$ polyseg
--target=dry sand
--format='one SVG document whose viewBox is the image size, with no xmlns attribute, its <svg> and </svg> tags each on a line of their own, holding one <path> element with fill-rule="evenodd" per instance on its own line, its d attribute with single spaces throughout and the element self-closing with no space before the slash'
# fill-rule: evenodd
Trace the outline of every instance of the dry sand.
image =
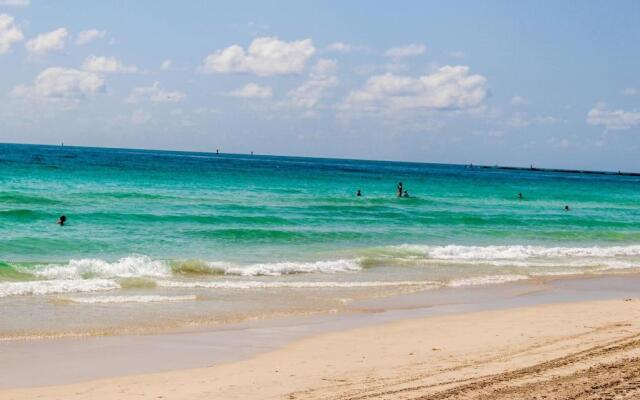
<svg viewBox="0 0 640 400">
<path fill-rule="evenodd" d="M 297 341 L 281 349 L 261 354 L 244 361 L 205 368 L 114 378 L 60 386 L 5 390 L 0 391 L 0 400 L 62 399 L 67 400 L 83 399 L 104 400 L 132 399 L 451 399 L 640 399 L 640 300 L 613 300 L 547 305 L 409 320 L 315 336 Z"/>
</svg>

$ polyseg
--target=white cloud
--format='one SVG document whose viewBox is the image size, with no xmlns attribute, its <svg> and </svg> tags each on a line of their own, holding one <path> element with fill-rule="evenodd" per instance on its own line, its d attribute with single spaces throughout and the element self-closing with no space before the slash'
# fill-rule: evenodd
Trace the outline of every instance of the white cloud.
<svg viewBox="0 0 640 400">
<path fill-rule="evenodd" d="M 106 34 L 106 30 L 89 29 L 91 30 L 87 30 L 79 32 L 75 41 L 76 45 L 83 45 L 95 40 L 104 38 Z"/>
<path fill-rule="evenodd" d="M 126 102 L 131 103 L 138 103 L 143 101 L 160 102 L 180 102 L 185 98 L 185 94 L 179 91 L 168 91 L 161 88 L 158 81 L 151 86 L 147 87 L 140 87 L 134 88 L 129 96 L 127 97 Z"/>
<path fill-rule="evenodd" d="M 202 72 L 209 73 L 248 72 L 261 76 L 283 75 L 300 73 L 304 70 L 307 60 L 316 52 L 312 40 L 308 39 L 288 42 L 282 41 L 274 37 L 262 37 L 253 40 L 246 52 L 241 46 L 235 45 L 219 50 L 205 58 L 202 68 Z"/>
<path fill-rule="evenodd" d="M 31 54 L 38 55 L 43 55 L 52 51 L 59 51 L 64 49 L 66 39 L 69 35 L 69 34 L 66 28 L 60 28 L 47 33 L 41 34 L 30 40 L 26 44 L 26 48 Z"/>
<path fill-rule="evenodd" d="M 404 57 L 415 56 L 423 54 L 426 50 L 425 46 L 421 44 L 411 44 L 392 48 L 386 51 L 386 55 L 391 57 L 398 58 Z"/>
<path fill-rule="evenodd" d="M 13 90 L 13 94 L 19 96 L 39 100 L 68 101 L 75 101 L 94 94 L 105 92 L 106 88 L 104 78 L 97 74 L 80 70 L 55 67 L 51 67 L 41 72 L 36 78 L 32 86 L 18 86 Z"/>
<path fill-rule="evenodd" d="M 172 60 L 170 59 L 166 59 L 161 63 L 160 68 L 161 70 L 166 71 L 171 69 L 172 65 Z"/>
<path fill-rule="evenodd" d="M 330 44 L 327 48 L 328 50 L 340 52 L 349 52 L 353 50 L 354 46 L 350 44 L 342 42 L 337 42 Z"/>
<path fill-rule="evenodd" d="M 464 110 L 476 108 L 483 102 L 487 95 L 487 79 L 481 75 L 470 75 L 468 66 L 443 66 L 433 73 L 416 78 L 388 73 L 371 77 L 362 89 L 351 91 L 339 108 L 342 112 L 387 113 L 403 110 L 415 110 L 419 109 L 436 110 Z"/>
<path fill-rule="evenodd" d="M 355 45 L 343 42 L 334 42 L 326 47 L 326 50 L 330 51 L 346 53 L 349 53 L 357 51 L 363 51 L 367 50 L 367 46 Z"/>
<path fill-rule="evenodd" d="M 88 71 L 104 73 L 136 73 L 139 69 L 133 65 L 128 66 L 123 64 L 121 61 L 114 57 L 100 56 L 91 55 L 85 59 L 82 68 Z"/>
<path fill-rule="evenodd" d="M 640 89 L 632 88 L 626 88 L 621 91 L 622 96 L 623 95 L 628 96 L 636 96 L 640 95 Z"/>
<path fill-rule="evenodd" d="M 596 126 L 603 126 L 608 130 L 625 130 L 637 125 L 640 125 L 640 112 L 636 111 L 626 111 L 621 109 L 615 110 L 610 109 L 603 103 L 597 103 L 587 114 L 587 123 Z"/>
<path fill-rule="evenodd" d="M 337 64 L 335 60 L 320 59 L 312 69 L 309 75 L 309 80 L 296 88 L 290 91 L 287 95 L 290 101 L 291 106 L 298 108 L 306 109 L 309 115 L 313 115 L 312 110 L 318 107 L 328 88 L 338 85 L 338 79 L 335 75 L 337 68 Z"/>
<path fill-rule="evenodd" d="M 521 96 L 515 96 L 511 98 L 511 104 L 516 106 L 525 105 L 529 104 L 529 101 L 525 98 Z"/>
<path fill-rule="evenodd" d="M 26 7 L 30 5 L 30 0 L 0 0 L 0 6 L 9 6 L 22 7 Z"/>
<path fill-rule="evenodd" d="M 249 83 L 241 88 L 231 92 L 230 95 L 235 97 L 246 98 L 251 98 L 264 99 L 271 98 L 273 94 L 272 92 L 272 88 L 268 86 L 262 86 L 255 83 Z"/>
<path fill-rule="evenodd" d="M 138 109 L 138 110 L 133 111 L 131 117 L 131 123 L 135 125 L 142 125 L 146 124 L 151 121 L 152 117 L 150 113 L 143 110 Z"/>
<path fill-rule="evenodd" d="M 20 29 L 15 25 L 13 17 L 6 14 L 0 14 L 0 54 L 6 53 L 11 47 L 14 43 L 22 41 L 24 37 Z"/>
</svg>

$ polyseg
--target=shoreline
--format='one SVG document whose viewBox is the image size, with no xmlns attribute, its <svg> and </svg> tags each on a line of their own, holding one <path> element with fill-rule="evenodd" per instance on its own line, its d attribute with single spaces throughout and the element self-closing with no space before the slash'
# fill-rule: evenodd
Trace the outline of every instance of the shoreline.
<svg viewBox="0 0 640 400">
<path fill-rule="evenodd" d="M 451 318 L 475 320 L 474 315 L 485 313 L 503 313 L 511 318 L 519 316 L 521 310 L 539 310 L 546 307 L 566 308 L 570 305 L 608 302 L 638 305 L 640 313 L 640 302 L 622 302 L 626 298 L 637 298 L 640 294 L 640 276 L 636 275 L 608 276 L 569 278 L 565 277 L 533 283 L 529 281 L 464 289 L 464 297 L 459 289 L 441 289 L 434 298 L 434 292 L 424 292 L 359 302 L 347 313 L 287 318 L 268 321 L 253 321 L 212 329 L 197 329 L 192 331 L 132 336 L 74 338 L 0 343 L 0 348 L 4 361 L 0 367 L 0 396 L 39 391 L 38 387 L 86 385 L 92 386 L 96 380 L 125 380 L 134 377 L 151 377 L 161 374 L 185 374 L 190 371 L 248 363 L 271 354 L 283 352 L 301 342 L 317 340 L 332 335 L 351 337 L 359 330 L 377 331 L 384 336 L 387 328 L 396 324 L 429 323 L 424 321 Z"/>
<path fill-rule="evenodd" d="M 528 398 L 567 399 L 635 398 L 626 396 L 640 395 L 640 301 L 606 300 L 550 304 L 413 319 L 322 334 L 301 339 L 282 347 L 243 360 L 206 367 L 139 375 L 134 374 L 65 385 L 0 390 L 0 397 L 7 400 L 40 399 L 101 399 L 158 398 L 181 399 L 211 398 L 236 399 L 361 399 L 374 398 L 397 399 L 415 398 L 446 399 L 501 399 Z"/>
</svg>

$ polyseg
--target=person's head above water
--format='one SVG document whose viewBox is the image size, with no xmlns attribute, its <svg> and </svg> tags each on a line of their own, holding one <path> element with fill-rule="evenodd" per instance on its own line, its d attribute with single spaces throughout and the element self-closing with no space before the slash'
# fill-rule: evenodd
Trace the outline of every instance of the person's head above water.
<svg viewBox="0 0 640 400">
<path fill-rule="evenodd" d="M 570 209 L 568 205 L 565 205 L 564 209 L 565 211 L 569 211 Z"/>
<path fill-rule="evenodd" d="M 362 190 L 358 189 L 356 195 L 357 196 L 361 196 L 362 194 L 361 195 L 361 191 Z"/>
<path fill-rule="evenodd" d="M 59 218 L 59 219 L 57 223 L 62 226 L 65 224 L 66 220 L 67 219 L 65 215 L 61 215 Z"/>
</svg>

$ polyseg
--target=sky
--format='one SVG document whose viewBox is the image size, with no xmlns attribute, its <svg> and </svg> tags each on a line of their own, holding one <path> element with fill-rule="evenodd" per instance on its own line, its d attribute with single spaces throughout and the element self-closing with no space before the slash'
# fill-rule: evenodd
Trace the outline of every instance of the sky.
<svg viewBox="0 0 640 400">
<path fill-rule="evenodd" d="M 139 0 L 135 1 L 0 0 L 0 142 L 186 150 L 371 159 L 640 171 L 640 1 L 404 1 L 400 2 L 342 1 L 235 1 L 231 2 Z"/>
</svg>

